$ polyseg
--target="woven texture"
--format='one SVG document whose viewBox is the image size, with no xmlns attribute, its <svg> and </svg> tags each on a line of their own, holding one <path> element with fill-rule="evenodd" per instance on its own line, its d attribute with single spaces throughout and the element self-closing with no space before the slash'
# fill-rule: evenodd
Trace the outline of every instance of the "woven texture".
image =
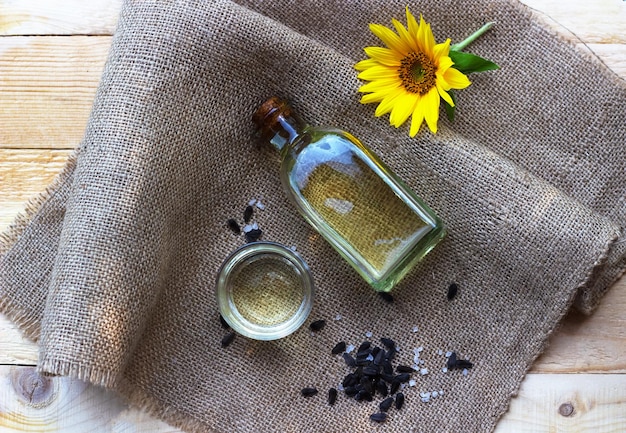
<svg viewBox="0 0 626 433">
<path fill-rule="evenodd" d="M 458 94 L 457 121 L 442 120 L 436 136 L 424 129 L 411 140 L 406 126 L 397 130 L 373 115 L 374 107 L 360 105 L 354 62 L 364 58 L 363 47 L 379 44 L 366 28 L 369 22 L 387 23 L 404 15 L 405 3 L 393 0 L 346 2 L 231 1 L 128 2 L 124 5 L 84 139 L 55 185 L 3 237 L 0 267 L 1 308 L 40 344 L 40 367 L 44 372 L 75 377 L 116 389 L 165 420 L 190 431 L 229 432 L 318 432 L 370 431 L 377 402 L 357 402 L 341 395 L 334 407 L 327 405 L 323 394 L 349 372 L 341 358 L 329 352 L 339 340 L 358 345 L 370 330 L 373 341 L 389 336 L 399 344 L 398 363 L 412 364 L 414 346 L 424 348 L 421 356 L 430 372 L 405 391 L 407 404 L 376 431 L 491 432 L 553 329 L 572 304 L 589 313 L 625 267 L 626 178 L 626 86 L 594 58 L 553 36 L 523 5 L 507 0 L 452 0 L 413 2 L 410 9 L 430 21 L 437 39 L 459 41 L 489 20 L 498 25 L 472 45 L 469 50 L 497 62 L 502 70 L 470 76 L 474 84 Z M 277 154 L 254 144 L 252 114 L 263 99 L 275 94 L 286 97 L 308 122 L 345 128 L 370 146 L 446 222 L 448 237 L 394 289 L 394 303 L 384 303 L 299 216 L 281 189 Z M 266 208 L 253 216 L 267 239 L 296 247 L 312 269 L 318 291 L 311 319 L 327 319 L 327 327 L 313 335 L 305 327 L 277 342 L 258 342 L 239 337 L 224 350 L 214 291 L 215 274 L 226 255 L 245 242 L 226 228 L 228 218 L 239 218 L 250 198 L 262 196 Z M 446 359 L 438 351 L 455 351 L 475 363 L 467 376 L 458 371 L 442 372 Z M 444 396 L 422 404 L 418 393 L 443 389 Z M 448 302 L 445 289 L 452 280 L 460 286 L 457 298 Z M 305 386 L 317 386 L 321 394 L 305 399 L 298 391 Z"/>
</svg>

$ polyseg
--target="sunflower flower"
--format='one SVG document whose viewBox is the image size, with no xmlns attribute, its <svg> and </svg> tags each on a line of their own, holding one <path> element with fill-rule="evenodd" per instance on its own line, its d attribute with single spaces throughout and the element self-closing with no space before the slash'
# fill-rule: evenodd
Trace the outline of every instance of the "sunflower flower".
<svg viewBox="0 0 626 433">
<path fill-rule="evenodd" d="M 360 87 L 359 92 L 364 93 L 360 103 L 378 103 L 375 113 L 376 117 L 390 113 L 389 121 L 392 126 L 399 127 L 411 117 L 410 136 L 414 138 L 424 121 L 432 132 L 436 134 L 441 99 L 449 107 L 454 107 L 455 103 L 451 91 L 455 89 L 463 89 L 471 85 L 468 77 L 456 67 L 452 58 L 450 38 L 443 43 L 436 44 L 430 25 L 420 16 L 419 24 L 406 7 L 407 27 L 395 19 L 391 20 L 396 31 L 379 24 L 370 24 L 370 30 L 388 47 L 366 47 L 365 52 L 370 58 L 358 62 L 354 67 L 359 71 L 358 78 L 369 82 Z M 460 55 L 470 56 L 470 60 L 479 60 L 489 63 L 487 67 L 483 64 L 482 69 L 465 68 L 470 72 L 480 70 L 494 69 L 498 66 L 472 54 L 456 53 Z M 469 59 L 463 56 L 462 61 Z"/>
</svg>

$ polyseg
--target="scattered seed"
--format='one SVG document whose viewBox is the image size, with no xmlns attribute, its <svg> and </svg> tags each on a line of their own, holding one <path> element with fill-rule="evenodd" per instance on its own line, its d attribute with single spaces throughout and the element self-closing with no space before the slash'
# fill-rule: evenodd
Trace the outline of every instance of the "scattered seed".
<svg viewBox="0 0 626 433">
<path fill-rule="evenodd" d="M 346 349 L 346 344 L 344 341 L 340 341 L 342 342 L 337 343 L 331 352 L 334 355 L 344 352 Z"/>
<path fill-rule="evenodd" d="M 452 351 L 448 357 L 447 364 L 447 368 L 450 370 L 454 369 L 456 367 L 457 357 L 456 353 Z"/>
<path fill-rule="evenodd" d="M 400 392 L 396 394 L 395 402 L 395 406 L 397 410 L 400 410 L 402 407 L 404 403 L 405 399 L 404 394 L 401 392 Z"/>
<path fill-rule="evenodd" d="M 244 211 L 243 218 L 245 223 L 249 223 L 253 215 L 254 209 L 252 205 L 248 205 L 245 209 Z"/>
<path fill-rule="evenodd" d="M 301 391 L 301 395 L 305 397 L 310 397 L 315 396 L 318 392 L 318 390 L 316 388 L 312 387 L 306 387 L 308 388 L 303 388 Z"/>
<path fill-rule="evenodd" d="M 449 300 L 453 300 L 457 294 L 458 290 L 458 286 L 456 283 L 452 283 L 448 286 L 447 299 Z"/>
<path fill-rule="evenodd" d="M 240 226 L 235 219 L 228 219 L 227 224 L 229 228 L 233 233 L 237 235 L 241 234 L 241 228 Z"/>
<path fill-rule="evenodd" d="M 456 368 L 461 369 L 461 368 L 465 369 L 469 369 L 473 367 L 473 362 L 472 364 L 469 360 L 465 360 L 457 359 L 456 366 Z"/>
<path fill-rule="evenodd" d="M 356 367 L 356 361 L 349 353 L 345 352 L 344 354 L 343 352 L 343 358 L 348 367 Z"/>
<path fill-rule="evenodd" d="M 382 395 L 380 396 L 386 397 L 388 394 L 388 388 L 384 381 L 380 380 L 376 382 L 376 389 L 378 393 Z"/>
<path fill-rule="evenodd" d="M 394 377 L 394 381 L 396 380 L 402 383 L 408 382 L 410 379 L 410 374 L 408 373 L 400 373 Z"/>
<path fill-rule="evenodd" d="M 370 418 L 371 420 L 376 422 L 381 423 L 385 421 L 387 417 L 387 414 L 383 412 L 379 413 L 376 413 L 371 415 Z"/>
<path fill-rule="evenodd" d="M 245 234 L 247 244 L 248 243 L 257 242 L 262 235 L 262 231 L 259 229 L 253 229 L 251 230 Z"/>
<path fill-rule="evenodd" d="M 394 394 L 399 390 L 401 383 L 399 380 L 394 379 L 391 383 L 390 393 L 393 394 Z"/>
<path fill-rule="evenodd" d="M 224 348 L 228 347 L 234 340 L 235 336 L 235 334 L 234 332 L 230 332 L 223 337 L 221 341 L 221 347 Z"/>
<path fill-rule="evenodd" d="M 333 388 L 330 388 L 328 392 L 328 401 L 329 405 L 334 405 L 335 401 L 336 403 L 337 395 L 337 389 Z"/>
<path fill-rule="evenodd" d="M 385 399 L 379 404 L 379 409 L 381 412 L 385 412 L 389 410 L 392 405 L 394 401 L 394 399 L 393 397 L 389 397 Z"/>
<path fill-rule="evenodd" d="M 390 293 L 386 292 L 378 292 L 378 294 L 384 301 L 388 303 L 392 303 L 394 300 L 393 296 Z"/>
<path fill-rule="evenodd" d="M 398 365 L 396 368 L 396 372 L 401 373 L 414 373 L 415 371 L 412 367 L 403 365 Z"/>
<path fill-rule="evenodd" d="M 312 332 L 317 332 L 323 329 L 326 324 L 325 320 L 322 319 L 312 322 L 309 326 Z"/>
<path fill-rule="evenodd" d="M 389 350 L 395 350 L 396 347 L 395 343 L 392 339 L 383 337 L 383 338 L 380 339 L 381 343 Z"/>
</svg>

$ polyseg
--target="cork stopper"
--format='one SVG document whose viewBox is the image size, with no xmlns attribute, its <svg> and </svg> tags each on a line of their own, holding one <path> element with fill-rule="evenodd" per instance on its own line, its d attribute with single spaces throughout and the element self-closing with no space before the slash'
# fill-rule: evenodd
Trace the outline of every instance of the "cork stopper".
<svg viewBox="0 0 626 433">
<path fill-rule="evenodd" d="M 253 115 L 252 120 L 256 126 L 257 130 L 260 134 L 261 138 L 268 139 L 275 135 L 281 128 L 278 120 L 280 116 L 285 117 L 292 117 L 292 111 L 287 101 L 276 96 L 272 96 L 261 105 Z"/>
</svg>

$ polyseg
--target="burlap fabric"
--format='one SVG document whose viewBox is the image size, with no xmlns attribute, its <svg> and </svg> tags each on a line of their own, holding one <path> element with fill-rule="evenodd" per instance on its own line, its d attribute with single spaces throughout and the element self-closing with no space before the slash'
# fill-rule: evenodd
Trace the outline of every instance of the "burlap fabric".
<svg viewBox="0 0 626 433">
<path fill-rule="evenodd" d="M 323 394 L 348 372 L 342 360 L 329 352 L 338 340 L 359 344 L 367 333 L 394 338 L 401 348 L 397 360 L 411 364 L 414 347 L 422 346 L 427 376 L 416 375 L 416 386 L 405 389 L 407 404 L 376 431 L 491 432 L 550 333 L 574 301 L 588 313 L 624 269 L 626 85 L 596 60 L 550 33 L 523 5 L 507 0 L 459 0 L 412 2 L 410 8 L 431 22 L 437 39 L 461 40 L 488 20 L 498 25 L 470 48 L 500 64 L 501 70 L 472 76 L 473 85 L 460 93 L 456 123 L 441 121 L 437 136 L 424 130 L 414 139 L 373 116 L 374 106 L 360 106 L 354 62 L 363 58 L 363 46 L 378 44 L 366 27 L 369 22 L 389 24 L 392 17 L 403 18 L 405 2 L 386 0 L 347 2 L 254 1 L 128 2 L 124 6 L 84 139 L 58 181 L 4 237 L 0 277 L 1 308 L 41 345 L 40 367 L 44 372 L 75 377 L 116 389 L 165 420 L 191 431 L 232 432 L 370 431 L 377 404 L 340 397 L 335 406 L 327 406 Z M 280 187 L 276 153 L 253 144 L 252 114 L 259 103 L 272 94 L 286 96 L 309 123 L 342 126 L 370 145 L 446 222 L 449 235 L 394 291 L 395 303 L 385 304 L 297 214 Z M 239 216 L 249 199 L 262 196 L 266 209 L 255 216 L 267 239 L 295 246 L 310 265 L 318 288 L 312 319 L 325 318 L 329 325 L 314 336 L 305 328 L 278 342 L 258 342 L 239 337 L 226 350 L 219 347 L 222 335 L 213 292 L 216 272 L 225 256 L 245 241 L 225 228 L 226 219 Z M 455 350 L 475 363 L 466 377 L 458 371 L 441 372 L 446 360 L 438 351 Z M 303 386 L 318 386 L 321 395 L 304 400 L 298 393 Z M 422 404 L 418 393 L 442 389 L 445 395 Z M 451 281 L 459 283 L 459 296 L 448 302 L 445 291 Z"/>
</svg>

